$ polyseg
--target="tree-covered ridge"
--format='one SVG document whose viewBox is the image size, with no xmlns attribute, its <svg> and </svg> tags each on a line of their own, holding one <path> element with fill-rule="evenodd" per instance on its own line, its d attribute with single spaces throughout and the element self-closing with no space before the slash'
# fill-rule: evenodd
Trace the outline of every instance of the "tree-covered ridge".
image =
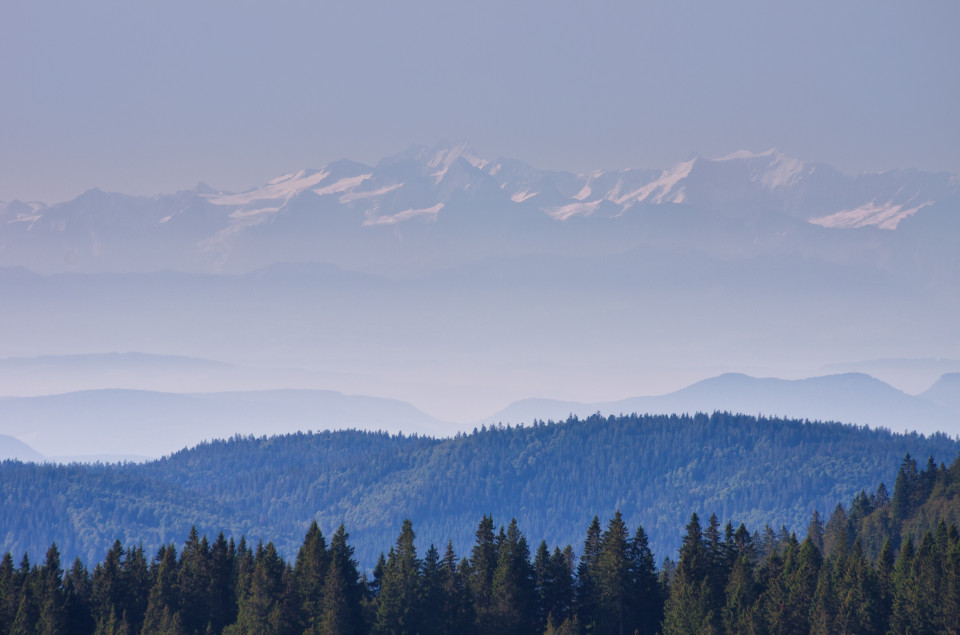
<svg viewBox="0 0 960 635">
<path fill-rule="evenodd" d="M 0 633 L 136 634 L 159 633 L 283 634 L 288 633 L 665 633 L 951 633 L 960 631 L 960 531 L 929 512 L 957 509 L 960 484 L 960 458 L 949 469 L 930 462 L 909 481 L 916 464 L 907 455 L 891 498 L 882 484 L 873 494 L 860 493 L 846 510 L 840 505 L 825 525 L 815 512 L 802 542 L 784 529 L 750 533 L 743 524 L 722 526 L 714 514 L 704 527 L 696 513 L 689 518 L 676 564 L 667 559 L 659 572 L 643 526 L 631 532 L 619 511 L 603 526 L 597 517 L 590 522 L 578 557 L 571 546 L 549 548 L 543 540 L 533 552 L 515 520 L 497 530 L 492 516 L 481 517 L 468 557 L 459 557 L 450 542 L 442 553 L 433 545 L 419 552 L 412 522 L 406 520 L 387 554 L 382 553 L 370 577 L 361 574 L 343 524 L 328 541 L 316 523 L 311 523 L 293 561 L 287 563 L 272 544 L 236 542 L 220 533 L 212 543 L 193 529 L 178 553 L 175 544 L 163 545 L 149 563 L 141 546 L 126 548 L 117 540 L 91 572 L 78 560 L 64 572 L 56 545 L 49 548 L 41 565 L 32 564 L 26 554 L 17 566 L 9 551 L 0 561 Z M 875 559 L 862 545 L 884 539 Z M 918 523 L 933 523 L 933 528 L 914 535 Z"/>
<path fill-rule="evenodd" d="M 679 546 L 689 510 L 715 510 L 721 517 L 742 519 L 748 526 L 804 526 L 815 509 L 826 510 L 889 477 L 889 469 L 908 452 L 915 456 L 957 456 L 960 442 L 945 436 L 902 435 L 839 424 L 716 413 L 712 415 L 594 417 L 520 427 L 490 427 L 452 438 L 438 439 L 353 431 L 306 433 L 267 438 L 237 438 L 207 443 L 145 465 L 101 466 L 63 466 L 3 463 L 0 467 L 0 550 L 40 553 L 55 541 L 67 560 L 80 555 L 89 563 L 99 559 L 117 537 L 152 551 L 186 534 L 192 526 L 212 536 L 221 530 L 255 540 L 272 540 L 281 555 L 292 557 L 312 520 L 327 528 L 344 522 L 351 530 L 359 562 L 369 569 L 402 520 L 409 517 L 425 541 L 467 549 L 473 538 L 470 528 L 482 515 L 517 519 L 521 526 L 552 544 L 576 544 L 581 530 L 595 514 L 609 518 L 618 509 L 631 527 L 643 524 L 654 552 L 670 553 Z"/>
</svg>

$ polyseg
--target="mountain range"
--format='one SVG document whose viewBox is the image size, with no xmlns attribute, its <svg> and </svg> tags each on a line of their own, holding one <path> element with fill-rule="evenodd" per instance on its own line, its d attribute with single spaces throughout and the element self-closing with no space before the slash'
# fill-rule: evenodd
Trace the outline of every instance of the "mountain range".
<svg viewBox="0 0 960 635">
<path fill-rule="evenodd" d="M 382 397 L 413 405 L 440 420 L 469 426 L 508 404 L 533 396 L 580 404 L 607 404 L 634 395 L 663 395 L 725 373 L 794 379 L 844 371 L 866 373 L 915 395 L 943 374 L 960 371 L 960 345 L 955 316 L 960 314 L 960 182 L 956 176 L 908 170 L 854 176 L 774 152 L 736 152 L 719 160 L 695 157 L 667 169 L 596 170 L 585 174 L 540 170 L 517 160 L 482 158 L 463 145 L 411 149 L 368 166 L 346 160 L 288 174 L 243 193 L 222 192 L 208 186 L 168 195 L 137 197 L 92 190 L 74 200 L 52 205 L 12 202 L 0 206 L 0 356 L 4 395 L 25 397 L 117 388 L 164 393 L 225 393 L 293 388 Z M 811 415 L 958 432 L 944 420 L 942 400 L 915 423 L 840 411 Z M 108 371 L 110 350 L 157 355 L 171 364 L 128 358 Z M 61 357 L 84 361 L 90 373 L 77 372 L 52 361 Z M 759 410 L 809 415 L 766 401 Z"/>
<path fill-rule="evenodd" d="M 342 394 L 334 391 L 284 390 L 186 394 L 130 390 L 102 389 L 47 396 L 0 398 L 0 430 L 24 442 L 44 455 L 64 461 L 81 460 L 86 456 L 159 457 L 208 440 L 229 438 L 235 435 L 274 435 L 309 430 L 353 429 L 435 435 L 443 431 L 441 423 L 410 405 L 392 400 Z"/>
<path fill-rule="evenodd" d="M 713 415 L 598 417 L 524 426 L 492 426 L 442 439 L 353 431 L 306 433 L 254 438 L 237 436 L 182 451 L 157 461 L 120 465 L 42 465 L 0 461 L 0 549 L 38 561 L 55 540 L 66 562 L 79 555 L 89 563 L 100 559 L 114 541 L 142 545 L 152 555 L 160 545 L 182 540 L 192 526 L 213 537 L 219 530 L 255 545 L 258 539 L 274 540 L 280 553 L 294 555 L 312 519 L 330 536 L 343 521 L 363 568 L 371 569 L 380 551 L 394 542 L 402 519 L 412 520 L 420 546 L 453 544 L 458 554 L 468 554 L 480 516 L 491 513 L 498 525 L 515 518 L 528 533 L 553 545 L 571 544 L 579 554 L 584 532 L 594 515 L 609 519 L 618 508 L 631 525 L 643 524 L 657 556 L 675 553 L 692 511 L 763 532 L 764 523 L 802 533 L 816 509 L 825 515 L 862 490 L 873 491 L 881 481 L 891 493 L 897 467 L 908 452 L 922 462 L 956 458 L 960 441 L 943 435 L 899 434 L 855 426 L 717 413 Z"/>
<path fill-rule="evenodd" d="M 718 159 L 695 157 L 666 169 L 601 169 L 584 174 L 539 170 L 519 160 L 481 158 L 465 145 L 443 145 L 432 148 L 414 147 L 371 166 L 346 160 L 282 175 L 244 193 L 222 192 L 202 183 L 196 189 L 151 197 L 136 197 L 92 189 L 73 200 L 52 205 L 14 201 L 0 206 L 0 265 L 24 266 L 39 272 L 152 271 L 162 269 L 201 272 L 244 272 L 280 261 L 322 261 L 348 268 L 379 272 L 414 271 L 486 258 L 538 253 L 606 254 L 665 240 L 705 247 L 709 241 L 712 253 L 788 251 L 825 254 L 837 239 L 831 229 L 899 230 L 909 242 L 929 235 L 931 218 L 950 223 L 956 232 L 960 181 L 956 175 L 908 170 L 848 176 L 824 164 L 791 158 L 773 149 L 759 153 L 740 151 Z M 843 236 L 858 252 L 845 256 L 880 262 L 893 258 L 900 267 L 916 252 L 897 253 L 890 232 L 863 231 Z"/>
<path fill-rule="evenodd" d="M 960 374 L 947 374 L 922 395 L 911 396 L 867 375 L 852 373 L 797 380 L 755 378 L 740 374 L 721 375 L 665 395 L 628 398 L 611 402 L 583 403 L 544 399 L 524 399 L 474 423 L 460 424 L 440 421 L 404 402 L 319 390 L 276 390 L 186 394 L 138 390 L 101 389 L 46 396 L 0 398 L 0 432 L 10 436 L 7 445 L 0 444 L 0 459 L 79 461 L 108 460 L 139 460 L 164 455 L 207 441 L 241 435 L 269 436 L 308 430 L 354 429 L 446 437 L 484 425 L 512 424 L 529 425 L 536 421 L 562 421 L 572 416 L 583 418 L 594 415 L 699 413 L 715 411 L 847 423 L 886 429 L 899 433 L 932 434 L 943 430 L 955 435 L 960 426 Z"/>
<path fill-rule="evenodd" d="M 751 377 L 740 374 L 726 374 L 700 382 L 667 395 L 631 398 L 610 402 L 589 404 L 540 399 L 522 400 L 485 419 L 484 423 L 508 422 L 519 423 L 540 419 L 562 420 L 570 416 L 586 417 L 592 414 L 613 415 L 633 413 L 666 414 L 723 411 L 748 414 L 850 423 L 901 432 L 931 433 L 960 430 L 960 383 L 956 374 L 946 375 L 928 391 L 918 396 L 909 395 L 867 375 L 850 373 L 797 380 Z"/>
</svg>

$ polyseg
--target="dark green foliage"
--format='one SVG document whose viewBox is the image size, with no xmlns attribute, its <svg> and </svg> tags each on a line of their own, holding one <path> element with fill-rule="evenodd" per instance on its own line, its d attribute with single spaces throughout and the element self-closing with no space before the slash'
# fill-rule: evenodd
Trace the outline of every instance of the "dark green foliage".
<svg viewBox="0 0 960 635">
<path fill-rule="evenodd" d="M 587 533 L 577 570 L 576 601 L 576 612 L 585 628 L 590 628 L 596 621 L 599 604 L 599 590 L 597 578 L 597 565 L 600 553 L 601 530 L 598 516 L 594 516 Z"/>
<path fill-rule="evenodd" d="M 310 526 L 298 553 L 294 570 L 294 583 L 300 611 L 300 625 L 305 631 L 318 629 L 322 619 L 323 596 L 322 590 L 329 565 L 329 558 L 324 537 L 317 523 L 313 521 Z"/>
<path fill-rule="evenodd" d="M 451 538 L 457 551 L 469 555 L 477 519 L 490 512 L 499 518 L 516 518 L 525 531 L 554 545 L 581 544 L 583 529 L 595 513 L 609 519 L 618 508 L 629 526 L 643 524 L 654 553 L 674 553 L 691 509 L 714 511 L 722 518 L 736 518 L 751 527 L 804 527 L 815 509 L 830 510 L 883 480 L 892 483 L 890 468 L 909 451 L 914 456 L 956 456 L 960 443 L 945 436 L 902 435 L 850 426 L 717 413 L 713 415 L 595 417 L 521 427 L 489 427 L 472 434 L 442 440 L 350 431 L 214 441 L 146 465 L 36 465 L 7 462 L 0 465 L 0 550 L 41 554 L 55 540 L 66 563 L 78 556 L 88 563 L 99 561 L 116 538 L 154 554 L 161 545 L 181 541 L 194 525 L 201 534 L 245 535 L 251 540 L 273 541 L 279 553 L 292 561 L 311 522 L 330 528 L 350 518 L 353 543 L 363 567 L 371 567 L 404 518 L 410 517 L 423 544 L 445 544 Z M 908 511 L 936 478 L 923 481 L 904 500 Z M 864 542 L 864 552 L 875 558 L 883 539 L 875 545 Z"/>
<path fill-rule="evenodd" d="M 414 634 L 421 630 L 418 619 L 423 613 L 420 601 L 420 562 L 417 557 L 414 542 L 415 535 L 410 520 L 405 520 L 395 546 L 391 549 L 384 568 L 380 585 L 374 632 L 379 633 Z"/>
<path fill-rule="evenodd" d="M 900 470 L 909 484 L 898 491 L 910 501 L 908 516 L 895 519 L 892 499 L 881 485 L 872 495 L 861 489 L 847 507 L 838 506 L 821 533 L 817 514 L 802 542 L 784 527 L 751 535 L 744 525 L 723 527 L 715 515 L 703 526 L 697 513 L 690 517 L 675 566 L 667 560 L 659 577 L 643 526 L 632 537 L 623 515 L 617 510 L 603 528 L 597 516 L 588 526 L 578 564 L 570 547 L 549 549 L 541 540 L 534 557 L 516 519 L 496 531 L 493 516 L 482 516 L 470 560 L 459 560 L 450 541 L 442 558 L 433 545 L 418 559 L 413 523 L 405 520 L 387 558 L 380 559 L 369 583 L 360 573 L 343 523 L 327 544 L 317 523 L 310 524 L 292 567 L 272 544 L 259 542 L 253 551 L 242 538 L 236 546 L 221 533 L 212 544 L 196 528 L 190 531 L 179 555 L 174 544 L 162 546 L 149 564 L 140 545 L 126 548 L 116 540 L 90 573 L 78 559 L 64 572 L 57 544 L 49 547 L 37 565 L 25 554 L 18 567 L 9 551 L 0 561 L 0 633 L 138 634 L 437 633 L 863 633 L 960 633 L 960 532 L 952 519 L 960 498 L 960 458 L 948 468 L 930 461 L 913 476 L 909 456 Z M 881 544 L 875 557 L 864 545 Z"/>
<path fill-rule="evenodd" d="M 493 604 L 492 609 L 495 632 L 519 635 L 533 631 L 536 623 L 536 600 L 534 574 L 530 561 L 530 553 L 526 540 L 514 519 L 509 523 L 498 550 L 498 561 L 493 580 Z"/>
<path fill-rule="evenodd" d="M 492 516 L 483 515 L 476 533 L 476 542 L 472 550 L 472 554 L 469 564 L 469 585 L 478 628 L 481 632 L 488 631 L 492 624 L 493 582 L 498 556 L 494 533 Z"/>
</svg>

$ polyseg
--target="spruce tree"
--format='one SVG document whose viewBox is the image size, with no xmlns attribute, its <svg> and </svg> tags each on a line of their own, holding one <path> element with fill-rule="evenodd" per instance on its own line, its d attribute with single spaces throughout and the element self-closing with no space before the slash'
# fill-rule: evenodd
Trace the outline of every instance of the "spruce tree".
<svg viewBox="0 0 960 635">
<path fill-rule="evenodd" d="M 467 571 L 469 564 L 465 559 L 459 564 L 451 541 L 449 541 L 439 568 L 442 591 L 441 597 L 443 602 L 440 611 L 442 633 L 467 633 L 474 624 L 475 616 L 468 586 L 469 573 Z"/>
<path fill-rule="evenodd" d="M 718 616 L 713 612 L 711 604 L 711 584 L 708 578 L 708 563 L 706 550 L 698 517 L 694 512 L 688 524 L 680 552 L 680 558 L 666 603 L 663 629 L 664 635 L 674 635 L 698 633 L 718 633 Z"/>
<path fill-rule="evenodd" d="M 192 528 L 181 552 L 178 570 L 179 610 L 181 626 L 188 633 L 198 633 L 203 631 L 209 622 L 209 609 L 210 603 L 209 592 L 210 582 L 209 545 L 205 536 L 202 541 L 195 526 Z"/>
<path fill-rule="evenodd" d="M 298 553 L 294 569 L 294 580 L 299 606 L 301 626 L 305 631 L 318 628 L 322 617 L 322 590 L 329 565 L 329 558 L 324 537 L 316 521 L 312 520 Z"/>
<path fill-rule="evenodd" d="M 175 616 L 179 626 L 179 604 L 178 569 L 176 551 L 173 545 L 160 547 L 157 557 L 158 563 L 155 568 L 154 582 L 150 590 L 142 629 L 144 633 L 163 632 L 171 627 Z"/>
<path fill-rule="evenodd" d="M 633 613 L 635 592 L 628 553 L 629 543 L 629 532 L 618 509 L 601 537 L 600 546 L 595 569 L 598 605 L 597 624 L 599 632 L 622 634 L 635 631 Z"/>
<path fill-rule="evenodd" d="M 756 615 L 755 608 L 758 592 L 753 570 L 753 564 L 747 554 L 741 554 L 733 566 L 725 591 L 725 605 L 721 612 L 721 619 L 724 630 L 728 633 L 752 633 L 760 631 L 756 621 Z"/>
<path fill-rule="evenodd" d="M 653 554 L 650 549 L 646 531 L 639 525 L 629 546 L 629 555 L 631 578 L 631 587 L 633 595 L 633 605 L 632 610 L 635 628 L 640 635 L 652 635 L 659 630 L 663 615 L 663 606 L 664 600 L 659 583 Z"/>
<path fill-rule="evenodd" d="M 62 633 L 66 625 L 65 621 L 66 617 L 64 604 L 63 573 L 60 564 L 60 555 L 55 543 L 47 551 L 44 565 L 37 571 L 36 600 L 39 607 L 39 612 L 36 627 L 37 633 L 50 634 L 57 634 Z"/>
<path fill-rule="evenodd" d="M 498 561 L 493 581 L 492 623 L 498 633 L 518 635 L 531 632 L 535 628 L 536 618 L 534 582 L 529 549 L 525 538 L 519 530 L 516 520 L 512 518 L 500 543 Z"/>
<path fill-rule="evenodd" d="M 492 627 L 490 620 L 493 597 L 493 577 L 497 566 L 498 554 L 492 516 L 483 515 L 475 534 L 476 541 L 471 553 L 470 564 L 471 573 L 470 580 L 470 589 L 476 616 L 478 629 L 482 632 L 489 632 Z"/>
<path fill-rule="evenodd" d="M 597 564 L 600 553 L 600 542 L 602 534 L 598 516 L 594 516 L 588 529 L 577 570 L 576 600 L 575 613 L 584 629 L 592 629 L 597 620 L 599 607 L 599 591 L 597 579 Z"/>
<path fill-rule="evenodd" d="M 405 520 L 395 546 L 389 553 L 383 575 L 378 599 L 374 632 L 380 633 L 412 634 L 419 631 L 418 617 L 420 616 L 419 595 L 419 584 L 420 562 L 417 557 L 414 543 L 415 535 L 410 520 Z"/>
<path fill-rule="evenodd" d="M 431 543 L 421 563 L 419 596 L 418 601 L 418 615 L 419 632 L 424 635 L 431 635 L 443 633 L 442 612 L 446 604 L 445 592 L 441 572 L 440 556 L 435 546 Z"/>
</svg>

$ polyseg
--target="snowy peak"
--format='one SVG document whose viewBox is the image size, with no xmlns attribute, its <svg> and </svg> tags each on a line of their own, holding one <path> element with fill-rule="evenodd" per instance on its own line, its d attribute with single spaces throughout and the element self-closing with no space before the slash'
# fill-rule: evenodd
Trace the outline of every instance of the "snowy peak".
<svg viewBox="0 0 960 635">
<path fill-rule="evenodd" d="M 261 250 L 264 241 L 273 241 L 275 253 L 255 256 L 258 265 L 291 258 L 283 241 L 301 241 L 297 259 L 320 259 L 318 248 L 338 236 L 377 242 L 384 249 L 415 236 L 454 251 L 475 241 L 478 230 L 522 243 L 565 234 L 564 225 L 586 223 L 603 235 L 613 218 L 673 224 L 676 231 L 698 231 L 693 224 L 681 230 L 680 208 L 702 215 L 698 225 L 727 223 L 741 227 L 762 218 L 788 224 L 805 223 L 836 231 L 867 227 L 893 231 L 910 216 L 928 218 L 927 207 L 948 214 L 960 196 L 960 177 L 912 170 L 849 176 L 823 164 L 802 161 L 772 149 L 761 152 L 741 150 L 713 160 L 695 156 L 665 169 L 615 169 L 577 173 L 539 169 L 517 159 L 486 159 L 465 143 L 412 147 L 371 166 L 346 160 L 284 173 L 253 189 L 238 193 L 220 191 L 201 183 L 194 189 L 156 197 L 137 197 L 91 189 L 70 202 L 50 206 L 16 201 L 0 205 L 0 265 L 25 266 L 41 271 L 98 270 L 116 258 L 128 263 L 142 257 L 141 267 L 179 267 L 183 259 L 200 269 L 216 269 Z M 536 232 L 536 236 L 521 236 L 516 232 Z"/>
<path fill-rule="evenodd" d="M 846 177 L 829 167 L 792 158 L 773 148 L 758 153 L 743 149 L 714 160 L 695 157 L 663 170 L 620 169 L 577 174 L 539 170 L 517 160 L 483 158 L 465 143 L 415 146 L 372 167 L 345 161 L 316 170 L 305 170 L 281 175 L 258 188 L 239 194 L 201 193 L 212 205 L 233 207 L 228 216 L 239 224 L 258 223 L 284 211 L 291 200 L 302 195 L 315 195 L 353 211 L 364 226 L 396 225 L 411 220 L 435 220 L 453 199 L 467 200 L 482 196 L 488 205 L 532 209 L 560 223 L 575 217 L 612 216 L 641 212 L 636 207 L 684 204 L 737 217 L 776 211 L 825 227 L 842 229 L 870 226 L 894 230 L 901 220 L 960 188 L 956 180 L 946 175 L 935 182 L 903 184 L 904 174 L 871 175 L 869 184 L 858 182 L 862 177 Z M 923 197 L 924 190 L 935 190 Z"/>
</svg>

